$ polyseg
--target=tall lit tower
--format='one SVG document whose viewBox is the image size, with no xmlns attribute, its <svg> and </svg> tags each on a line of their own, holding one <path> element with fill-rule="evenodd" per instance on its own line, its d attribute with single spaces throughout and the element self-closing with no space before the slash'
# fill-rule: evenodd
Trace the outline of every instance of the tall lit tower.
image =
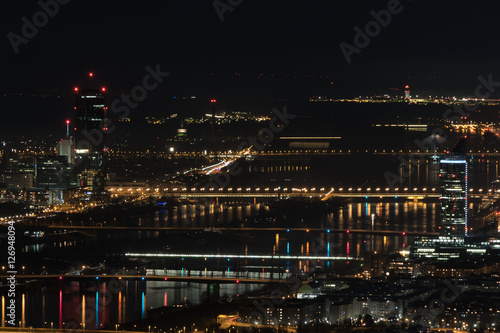
<svg viewBox="0 0 500 333">
<path fill-rule="evenodd" d="M 66 156 L 68 159 L 68 165 L 72 166 L 73 165 L 74 165 L 76 161 L 75 148 L 75 144 L 72 137 L 71 138 L 69 128 L 70 122 L 71 121 L 67 120 L 66 121 L 66 137 L 58 142 L 56 147 L 56 151 L 58 156 Z"/>
<path fill-rule="evenodd" d="M 466 143 L 463 139 L 454 149 L 451 154 L 442 159 L 439 164 L 439 168 L 441 212 L 441 219 L 440 232 L 439 236 L 416 236 L 412 250 L 413 255 L 418 258 L 435 258 L 439 260 L 447 260 L 461 256 L 469 251 L 467 248 L 471 243 L 471 238 L 467 236 L 467 217 L 468 203 L 467 198 L 468 164 L 466 156 Z"/>
<path fill-rule="evenodd" d="M 441 188 L 441 235 L 451 237 L 453 242 L 458 241 L 463 243 L 463 239 L 467 234 L 467 189 L 468 165 L 465 153 L 465 142 L 461 142 L 450 157 L 441 160 L 439 173 Z M 464 151 L 460 151 L 462 148 Z"/>
<path fill-rule="evenodd" d="M 410 89 L 409 85 L 406 85 L 404 88 L 404 96 L 405 100 L 409 100 L 410 98 Z"/>
<path fill-rule="evenodd" d="M 83 88 L 75 87 L 75 116 L 76 120 L 75 125 L 76 156 L 77 172 L 79 176 L 79 186 L 87 189 L 95 193 L 100 193 L 104 192 L 106 173 L 106 135 L 103 129 L 106 122 L 106 87 L 96 88 L 96 84 L 92 82 L 94 76 L 93 73 L 89 73 L 90 84 L 91 88 Z"/>
</svg>

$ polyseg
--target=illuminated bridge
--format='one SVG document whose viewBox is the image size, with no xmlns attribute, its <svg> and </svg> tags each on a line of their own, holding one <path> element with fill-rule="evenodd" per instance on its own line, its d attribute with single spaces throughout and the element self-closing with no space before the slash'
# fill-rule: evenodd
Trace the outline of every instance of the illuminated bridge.
<svg viewBox="0 0 500 333">
<path fill-rule="evenodd" d="M 439 188 L 417 187 L 392 188 L 370 187 L 340 187 L 336 188 L 316 187 L 303 188 L 259 187 L 239 187 L 235 188 L 231 187 L 224 188 L 202 187 L 163 187 L 122 187 L 108 186 L 107 188 L 113 196 L 128 196 L 132 197 L 151 196 L 170 196 L 182 198 L 266 198 L 289 197 L 309 197 L 330 198 L 335 197 L 356 199 L 381 198 L 389 198 L 396 199 L 400 198 L 412 200 L 429 199 L 439 199 Z M 491 189 L 483 188 L 469 188 L 468 198 L 477 199 L 487 198 L 496 199 L 500 198 L 500 189 L 495 192 Z"/>
<path fill-rule="evenodd" d="M 71 230 L 115 231 L 196 231 L 219 232 L 240 232 L 244 233 L 253 232 L 279 232 L 283 233 L 288 232 L 293 232 L 312 233 L 316 232 L 331 233 L 354 234 L 361 234 L 387 236 L 434 236 L 439 234 L 436 232 L 412 231 L 381 230 L 363 229 L 335 229 L 313 228 L 276 228 L 272 227 L 266 228 L 236 228 L 224 227 L 208 229 L 204 227 L 185 227 L 181 226 L 177 227 L 155 227 L 139 226 L 135 227 L 113 226 L 103 226 L 69 225 L 47 225 L 48 228 L 56 229 Z"/>
<path fill-rule="evenodd" d="M 134 257 L 161 258 L 207 258 L 230 259 L 238 259 L 281 260 L 298 260 L 309 261 L 313 260 L 322 261 L 347 261 L 360 260 L 362 259 L 346 256 L 330 256 L 308 255 L 246 255 L 224 254 L 183 254 L 161 253 L 126 253 L 125 256 Z"/>
<path fill-rule="evenodd" d="M 248 284 L 253 284 L 282 283 L 286 280 L 279 279 L 261 278 L 232 277 L 210 276 L 185 276 L 145 275 L 40 275 L 29 274 L 25 275 L 16 275 L 16 281 L 37 280 L 53 280 L 54 282 L 61 281 L 88 281 L 109 280 L 113 279 L 120 280 L 156 281 L 185 282 L 202 283 L 211 284 L 215 283 L 220 284 L 233 284 L 237 283 Z M 10 276 L 0 276 L 4 280 Z"/>
</svg>

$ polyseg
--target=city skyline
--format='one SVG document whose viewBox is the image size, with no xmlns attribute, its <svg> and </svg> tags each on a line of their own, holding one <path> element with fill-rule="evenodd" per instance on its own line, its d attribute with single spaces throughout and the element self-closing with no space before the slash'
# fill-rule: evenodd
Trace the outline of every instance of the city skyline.
<svg viewBox="0 0 500 333">
<path fill-rule="evenodd" d="M 500 48 L 492 36 L 497 27 L 495 5 L 482 0 L 471 3 L 444 1 L 380 0 L 376 2 L 199 0 L 159 2 L 39 0 L 9 3 L 0 15 L 0 29 L 5 34 L 0 46 L 0 111 L 0 270 L 0 330 L 7 332 L 54 333 L 64 332 L 199 333 L 347 333 L 352 332 L 427 333 L 494 333 L 500 325 L 500 74 L 498 59 Z"/>
</svg>

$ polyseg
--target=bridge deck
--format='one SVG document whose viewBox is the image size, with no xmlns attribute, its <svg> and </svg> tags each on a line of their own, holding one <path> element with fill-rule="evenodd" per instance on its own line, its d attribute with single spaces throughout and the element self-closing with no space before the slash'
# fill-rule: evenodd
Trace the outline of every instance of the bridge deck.
<svg viewBox="0 0 500 333">
<path fill-rule="evenodd" d="M 101 279 L 132 280 L 155 281 L 175 281 L 201 283 L 217 283 L 234 284 L 238 283 L 247 284 L 257 284 L 280 283 L 286 282 L 285 280 L 277 279 L 256 279 L 233 277 L 226 278 L 224 277 L 185 276 L 167 276 L 161 275 L 157 276 L 149 275 L 52 275 L 40 275 L 29 274 L 25 275 L 16 275 L 15 278 L 17 281 L 24 280 L 52 280 L 56 281 L 73 280 L 97 280 Z M 0 279 L 6 280 L 9 276 L 0 276 Z"/>
<path fill-rule="evenodd" d="M 378 230 L 364 229 L 336 229 L 314 228 L 276 228 L 272 227 L 268 228 L 237 228 L 223 227 L 212 229 L 208 229 L 204 227 L 185 227 L 181 226 L 175 227 L 149 227 L 141 226 L 135 227 L 113 226 L 104 226 L 52 225 L 48 225 L 47 228 L 70 230 L 97 230 L 120 231 L 193 231 L 222 232 L 306 232 L 318 232 L 333 233 L 356 234 L 382 235 L 393 236 L 435 236 L 440 234 L 437 232 L 413 231 Z"/>
</svg>

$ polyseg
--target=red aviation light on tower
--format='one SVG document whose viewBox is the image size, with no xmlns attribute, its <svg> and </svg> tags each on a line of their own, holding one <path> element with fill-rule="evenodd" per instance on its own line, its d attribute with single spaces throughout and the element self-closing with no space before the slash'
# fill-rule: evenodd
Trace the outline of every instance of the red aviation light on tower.
<svg viewBox="0 0 500 333">
<path fill-rule="evenodd" d="M 93 72 L 89 72 L 89 77 L 93 77 Z"/>
<path fill-rule="evenodd" d="M 77 92 L 78 92 L 78 87 L 74 87 L 74 91 Z"/>
<path fill-rule="evenodd" d="M 66 120 L 66 124 L 69 125 L 70 124 L 70 120 Z"/>
<path fill-rule="evenodd" d="M 211 102 L 212 103 L 216 103 L 216 99 L 211 99 L 210 103 Z"/>
<path fill-rule="evenodd" d="M 101 89 L 102 92 L 105 92 L 106 90 L 105 86 L 104 88 L 103 86 Z"/>
</svg>

